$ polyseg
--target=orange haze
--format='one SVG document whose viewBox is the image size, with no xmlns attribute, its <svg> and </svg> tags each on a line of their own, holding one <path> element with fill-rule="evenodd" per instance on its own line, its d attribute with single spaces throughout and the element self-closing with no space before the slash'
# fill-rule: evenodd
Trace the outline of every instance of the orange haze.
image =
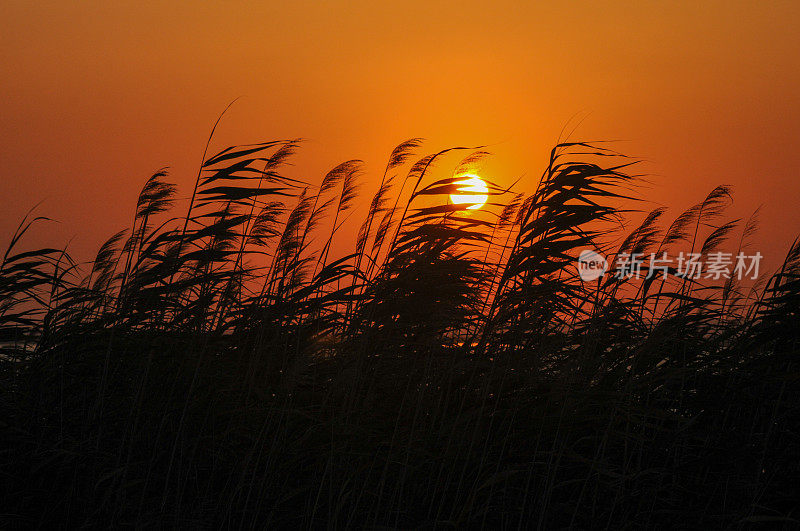
<svg viewBox="0 0 800 531">
<path fill-rule="evenodd" d="M 620 139 L 617 149 L 649 160 L 641 169 L 652 176 L 648 199 L 670 207 L 672 216 L 699 200 L 717 183 L 733 184 L 736 202 L 732 214 L 745 217 L 763 202 L 761 245 L 763 254 L 783 253 L 800 228 L 798 221 L 800 149 L 800 2 L 554 2 L 537 6 L 527 2 L 273 2 L 53 2 L 5 0 L 0 6 L 0 190 L 3 197 L 0 236 L 5 240 L 26 210 L 43 199 L 39 212 L 61 221 L 32 235 L 39 243 L 70 244 L 76 256 L 86 259 L 106 236 L 129 224 L 137 192 L 150 173 L 167 164 L 184 195 L 193 181 L 208 131 L 219 112 L 234 98 L 242 96 L 222 121 L 214 146 L 302 136 L 308 140 L 295 158 L 293 173 L 313 181 L 342 160 L 362 157 L 375 175 L 394 146 L 409 137 L 425 136 L 427 151 L 454 145 L 490 144 L 494 157 L 485 177 L 504 185 L 521 176 L 521 187 L 531 190 L 563 126 L 583 119 L 573 139 Z"/>
</svg>

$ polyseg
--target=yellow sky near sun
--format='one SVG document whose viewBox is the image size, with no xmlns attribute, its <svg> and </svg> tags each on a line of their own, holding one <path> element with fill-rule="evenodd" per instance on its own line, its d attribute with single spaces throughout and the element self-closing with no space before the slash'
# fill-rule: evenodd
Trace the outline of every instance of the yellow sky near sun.
<svg viewBox="0 0 800 531">
<path fill-rule="evenodd" d="M 40 212 L 63 222 L 44 233 L 57 245 L 75 236 L 72 245 L 86 258 L 107 235 L 129 224 L 135 196 L 147 176 L 164 165 L 172 166 L 172 178 L 186 191 L 193 180 L 210 126 L 228 102 L 242 96 L 221 124 L 215 146 L 291 137 L 308 138 L 295 160 L 295 173 L 313 181 L 340 161 L 361 157 L 376 175 L 394 145 L 410 137 L 423 136 L 429 152 L 453 145 L 489 145 L 494 155 L 485 168 L 491 181 L 506 185 L 521 176 L 520 187 L 532 189 L 562 128 L 577 116 L 583 119 L 573 138 L 595 140 L 623 139 L 616 148 L 651 161 L 641 169 L 652 174 L 647 198 L 670 207 L 673 215 L 701 199 L 717 183 L 733 184 L 736 202 L 734 214 L 745 216 L 764 203 L 762 242 L 775 253 L 783 251 L 800 227 L 793 206 L 800 202 L 798 138 L 800 134 L 800 2 L 430 2 L 42 2 L 29 0 L 0 3 L 0 166 L 3 203 L 0 232 L 7 236 L 27 209 L 44 199 Z"/>
</svg>

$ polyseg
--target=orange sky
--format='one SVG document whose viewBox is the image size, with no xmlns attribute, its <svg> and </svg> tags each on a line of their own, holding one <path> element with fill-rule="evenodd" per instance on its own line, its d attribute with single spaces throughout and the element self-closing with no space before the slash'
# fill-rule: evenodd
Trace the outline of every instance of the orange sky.
<svg viewBox="0 0 800 531">
<path fill-rule="evenodd" d="M 376 170 L 396 144 L 412 136 L 425 136 L 429 152 L 453 145 L 492 144 L 491 180 L 505 184 L 522 175 L 522 186 L 531 190 L 562 127 L 576 115 L 586 116 L 574 139 L 625 139 L 616 148 L 651 161 L 641 169 L 652 174 L 648 199 L 670 207 L 672 216 L 699 200 L 717 183 L 734 185 L 737 215 L 746 215 L 763 203 L 761 248 L 772 254 L 784 251 L 800 228 L 797 206 L 800 202 L 800 2 L 553 2 L 549 8 L 521 2 L 181 2 L 48 2 L 4 0 L 0 5 L 0 192 L 3 197 L 0 234 L 4 241 L 27 209 L 43 199 L 39 212 L 61 221 L 36 235 L 57 246 L 69 240 L 77 256 L 88 259 L 102 239 L 130 223 L 136 195 L 147 176 L 166 164 L 187 194 L 209 131 L 218 113 L 235 97 L 242 96 L 221 124 L 215 146 L 301 136 L 309 139 L 295 160 L 295 174 L 316 182 L 327 169 L 348 158 L 362 158 Z"/>
</svg>

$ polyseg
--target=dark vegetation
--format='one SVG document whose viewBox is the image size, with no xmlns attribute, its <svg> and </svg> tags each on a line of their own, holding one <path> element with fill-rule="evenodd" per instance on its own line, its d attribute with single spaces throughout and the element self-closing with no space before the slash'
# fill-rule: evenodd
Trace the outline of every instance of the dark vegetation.
<svg viewBox="0 0 800 531">
<path fill-rule="evenodd" d="M 228 148 L 204 161 L 187 214 L 170 219 L 175 190 L 160 171 L 145 183 L 130 227 L 107 240 L 92 263 L 78 266 L 59 248 L 23 251 L 26 231 L 39 219 L 24 220 L 3 257 L 0 278 L 0 517 L 1 527 L 360 528 L 591 528 L 793 526 L 800 520 L 798 317 L 800 306 L 800 244 L 794 243 L 778 272 L 759 283 L 697 281 L 677 276 L 581 282 L 574 259 L 583 248 L 599 248 L 613 260 L 619 252 L 711 251 L 746 249 L 757 222 L 724 220 L 730 193 L 724 185 L 670 223 L 663 209 L 654 210 L 635 230 L 623 229 L 625 209 L 637 208 L 632 161 L 595 144 L 558 144 L 535 192 L 522 194 L 490 184 L 491 202 L 479 212 L 446 201 L 457 179 L 484 155 L 461 147 L 418 158 L 418 139 L 395 148 L 382 177 L 365 179 L 359 161 L 344 162 L 315 186 L 286 177 L 284 167 L 298 143 L 285 141 Z M 379 182 L 357 234 L 345 234 L 361 182 Z M 442 163 L 460 152 L 467 158 L 444 178 Z"/>
</svg>

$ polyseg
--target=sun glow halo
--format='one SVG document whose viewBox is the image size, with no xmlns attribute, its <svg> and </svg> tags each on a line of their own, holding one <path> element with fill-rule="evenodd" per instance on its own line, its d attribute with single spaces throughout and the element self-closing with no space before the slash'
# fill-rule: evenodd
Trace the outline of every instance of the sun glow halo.
<svg viewBox="0 0 800 531">
<path fill-rule="evenodd" d="M 470 204 L 466 208 L 469 210 L 475 210 L 479 209 L 485 204 L 488 199 L 488 186 L 479 176 L 472 174 L 465 174 L 463 179 L 453 183 L 461 186 L 456 189 L 459 193 L 450 195 L 450 201 L 454 204 Z"/>
</svg>

